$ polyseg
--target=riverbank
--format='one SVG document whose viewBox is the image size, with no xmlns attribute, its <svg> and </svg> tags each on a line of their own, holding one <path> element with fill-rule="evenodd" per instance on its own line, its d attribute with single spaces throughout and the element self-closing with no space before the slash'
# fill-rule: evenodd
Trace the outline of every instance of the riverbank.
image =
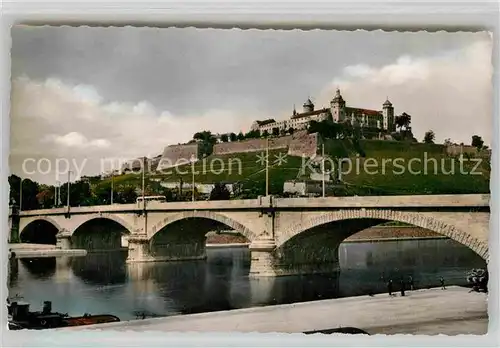
<svg viewBox="0 0 500 348">
<path fill-rule="evenodd" d="M 76 257 L 79 256 L 83 256 L 87 255 L 87 251 L 83 249 L 73 249 L 65 250 L 58 248 L 54 245 L 44 244 L 18 243 L 13 243 L 8 245 L 9 251 L 9 257 L 22 258 L 28 258 L 51 257 L 72 256 Z"/>
<path fill-rule="evenodd" d="M 366 229 L 344 240 L 344 243 L 357 242 L 368 242 L 391 241 L 401 240 L 424 239 L 438 239 L 447 238 L 447 237 L 423 228 L 412 226 L 378 226 Z M 209 234 L 207 237 L 207 246 L 210 245 L 213 247 L 218 244 L 235 246 L 237 245 L 244 246 L 248 245 L 249 241 L 245 237 L 240 235 L 220 234 Z"/>
<path fill-rule="evenodd" d="M 345 298 L 234 310 L 140 320 L 126 321 L 115 323 L 59 329 L 56 330 L 112 330 L 125 331 L 129 330 L 142 331 L 146 330 L 204 332 L 263 332 L 299 333 L 311 331 L 334 329 L 341 327 L 354 327 L 364 330 L 370 334 L 423 334 L 427 335 L 444 334 L 448 335 L 467 334 L 483 335 L 488 331 L 487 294 L 470 292 L 467 288 L 453 286 L 443 290 L 436 288 L 406 292 L 406 296 L 390 296 L 383 294 Z"/>
</svg>

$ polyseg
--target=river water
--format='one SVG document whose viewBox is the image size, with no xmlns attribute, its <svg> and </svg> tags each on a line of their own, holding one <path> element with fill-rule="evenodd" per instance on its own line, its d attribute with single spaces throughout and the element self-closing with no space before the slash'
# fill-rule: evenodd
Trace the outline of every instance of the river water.
<svg viewBox="0 0 500 348">
<path fill-rule="evenodd" d="M 417 288 L 439 286 L 439 277 L 444 277 L 446 285 L 466 285 L 465 272 L 473 268 L 485 268 L 485 261 L 469 249 L 449 239 L 394 241 L 366 243 L 342 243 L 339 252 L 341 273 L 322 276 L 298 276 L 252 279 L 248 277 L 250 265 L 250 253 L 246 248 L 207 249 L 207 261 L 125 264 L 126 252 L 91 253 L 84 257 L 23 259 L 11 261 L 8 283 L 10 297 L 17 296 L 30 303 L 33 309 L 40 309 L 44 300 L 52 301 L 53 310 L 73 315 L 105 313 L 117 315 L 122 320 L 135 319 L 139 317 L 164 316 L 251 307 L 256 306 L 298 302 L 385 292 L 387 287 L 383 279 L 393 279 L 397 286 L 402 276 L 406 281 L 411 274 Z"/>
</svg>

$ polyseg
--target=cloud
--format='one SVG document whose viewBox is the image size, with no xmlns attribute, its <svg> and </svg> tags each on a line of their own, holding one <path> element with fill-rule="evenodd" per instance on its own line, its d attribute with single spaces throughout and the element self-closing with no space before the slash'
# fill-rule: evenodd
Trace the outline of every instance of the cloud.
<svg viewBox="0 0 500 348">
<path fill-rule="evenodd" d="M 348 106 L 359 107 L 381 110 L 387 96 L 394 105 L 396 114 L 406 112 L 412 116 L 412 126 L 417 139 L 421 141 L 426 131 L 432 129 L 436 134 L 436 139 L 439 143 L 450 137 L 452 141 L 470 144 L 472 135 L 477 134 L 483 137 L 487 144 L 491 144 L 492 130 L 492 45 L 491 40 L 480 40 L 459 50 L 448 51 L 439 55 L 423 57 L 404 55 L 392 63 L 378 67 L 365 64 L 358 64 L 345 67 L 340 77 L 336 78 L 322 90 L 318 101 L 327 106 L 338 86 Z"/>
<path fill-rule="evenodd" d="M 22 163 L 27 158 L 41 159 L 46 158 L 53 162 L 58 158 L 63 158 L 76 163 L 87 161 L 82 174 L 99 174 L 101 167 L 100 160 L 107 158 L 130 159 L 144 155 L 153 156 L 160 154 L 166 145 L 187 142 L 195 132 L 206 129 L 215 132 L 228 132 L 248 129 L 253 115 L 229 110 L 210 110 L 194 115 L 175 115 L 167 110 L 160 110 L 147 101 L 132 103 L 119 101 L 103 102 L 104 98 L 98 93 L 96 88 L 88 85 L 69 85 L 58 79 L 51 78 L 44 81 L 37 81 L 24 76 L 13 80 L 11 123 L 11 172 L 22 174 Z M 54 167 L 50 173 L 43 175 L 39 173 L 30 177 L 43 182 L 54 182 Z"/>
<path fill-rule="evenodd" d="M 105 139 L 97 139 L 89 140 L 81 134 L 77 132 L 71 132 L 64 135 L 59 135 L 51 134 L 45 137 L 46 141 L 55 143 L 55 144 L 66 147 L 82 148 L 94 147 L 101 148 L 105 148 L 110 146 L 110 142 Z"/>
</svg>

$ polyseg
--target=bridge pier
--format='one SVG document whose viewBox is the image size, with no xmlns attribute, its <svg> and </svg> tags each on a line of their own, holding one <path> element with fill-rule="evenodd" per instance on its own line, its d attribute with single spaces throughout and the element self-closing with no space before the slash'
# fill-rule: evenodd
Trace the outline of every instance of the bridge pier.
<svg viewBox="0 0 500 348">
<path fill-rule="evenodd" d="M 249 249 L 251 253 L 251 264 L 249 276 L 253 278 L 262 277 L 271 277 L 297 275 L 330 274 L 339 272 L 340 270 L 338 251 L 342 238 L 332 238 L 332 234 L 321 233 L 328 229 L 317 229 L 316 233 L 307 237 L 298 237 L 294 240 L 277 247 L 274 239 L 270 238 L 260 239 L 255 241 L 250 245 Z"/>
<path fill-rule="evenodd" d="M 143 262 L 156 261 L 152 257 L 150 251 L 149 240 L 146 236 L 138 235 L 140 236 L 135 235 L 131 235 L 128 239 L 128 256 L 126 262 L 128 263 L 139 262 Z"/>
<path fill-rule="evenodd" d="M 187 236 L 183 238 L 168 238 L 150 240 L 145 236 L 131 236 L 128 241 L 128 245 L 129 249 L 127 263 L 140 262 L 178 261 L 203 260 L 207 258 L 205 245 L 206 243 L 206 236 L 202 236 Z"/>
<path fill-rule="evenodd" d="M 263 238 L 252 242 L 249 247 L 251 255 L 251 263 L 250 267 L 249 276 L 253 278 L 262 277 L 273 277 L 277 275 L 274 265 L 274 257 L 273 252 L 276 248 L 276 244 L 273 238 Z"/>
<path fill-rule="evenodd" d="M 57 241 L 55 246 L 59 249 L 66 250 L 72 249 L 71 235 L 69 231 L 63 230 L 61 230 L 56 236 Z"/>
</svg>

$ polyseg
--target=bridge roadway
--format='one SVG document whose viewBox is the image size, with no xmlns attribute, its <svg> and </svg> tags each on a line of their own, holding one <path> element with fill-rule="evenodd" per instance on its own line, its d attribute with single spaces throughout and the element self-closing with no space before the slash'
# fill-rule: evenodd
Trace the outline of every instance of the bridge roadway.
<svg viewBox="0 0 500 348">
<path fill-rule="evenodd" d="M 361 328 L 370 334 L 421 334 L 426 335 L 443 334 L 450 335 L 465 334 L 484 335 L 488 329 L 487 296 L 481 293 L 469 293 L 467 288 L 449 287 L 445 291 L 438 288 L 405 292 L 406 296 L 402 297 L 398 294 L 394 297 L 383 294 L 327 300 L 225 311 L 147 319 L 61 329 L 56 330 L 104 330 L 131 331 L 210 332 L 255 332 L 268 333 L 272 332 L 289 333 L 298 333 L 347 327 Z"/>
<path fill-rule="evenodd" d="M 387 221 L 400 221 L 439 233 L 467 246 L 487 261 L 490 211 L 489 206 L 490 195 L 472 194 L 468 195 L 368 196 L 314 198 L 276 198 L 272 196 L 262 196 L 257 199 L 243 200 L 180 202 L 136 204 L 77 207 L 66 208 L 26 211 L 20 212 L 19 227 L 21 241 L 28 242 L 51 228 L 54 238 L 61 249 L 82 248 L 112 248 L 120 243 L 121 234 L 128 234 L 128 262 L 192 260 L 206 258 L 205 237 L 208 232 L 216 230 L 235 230 L 250 241 L 251 261 L 250 276 L 272 276 L 331 272 L 338 269 L 338 247 L 343 240 L 360 231 Z"/>
</svg>

